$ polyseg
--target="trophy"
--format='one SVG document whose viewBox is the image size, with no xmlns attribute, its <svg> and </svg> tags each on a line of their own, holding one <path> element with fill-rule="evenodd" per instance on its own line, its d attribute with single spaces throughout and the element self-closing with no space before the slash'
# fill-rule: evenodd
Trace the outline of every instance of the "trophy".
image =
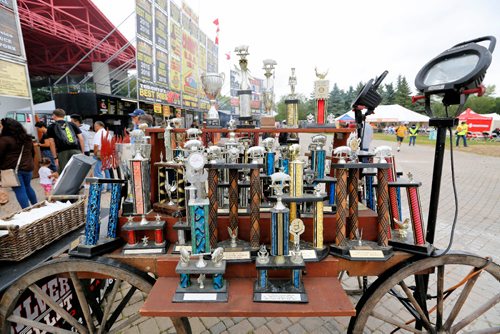
<svg viewBox="0 0 500 334">
<path fill-rule="evenodd" d="M 325 125 L 325 116 L 327 108 L 327 103 L 329 96 L 329 81 L 324 79 L 328 73 L 328 70 L 324 71 L 318 71 L 316 66 L 315 71 L 316 77 L 319 79 L 315 81 L 315 94 L 317 114 L 317 121 L 318 125 L 323 126 Z"/>
<path fill-rule="evenodd" d="M 127 195 L 122 205 L 122 215 L 129 215 L 133 214 L 133 192 L 131 180 L 131 176 L 130 161 L 133 157 L 132 150 L 132 144 L 126 143 L 116 143 L 115 146 L 117 157 L 118 162 L 119 160 L 119 168 L 123 179 L 127 180 Z"/>
<path fill-rule="evenodd" d="M 274 103 L 274 84 L 273 79 L 274 75 L 275 65 L 277 65 L 276 61 L 271 59 L 267 59 L 263 61 L 265 74 L 266 80 L 266 88 L 263 93 L 263 99 L 266 115 L 261 117 L 261 127 L 264 128 L 275 127 L 275 119 L 272 110 Z"/>
<path fill-rule="evenodd" d="M 295 93 L 295 88 L 297 84 L 297 79 L 295 75 L 295 68 L 291 68 L 291 74 L 289 78 L 289 84 L 291 92 L 285 100 L 286 107 L 287 113 L 287 126 L 291 128 L 298 128 L 298 106 L 299 100 Z"/>
<path fill-rule="evenodd" d="M 174 160 L 174 155 L 172 147 L 172 142 L 171 131 L 173 128 L 171 127 L 171 123 L 168 119 L 167 121 L 167 125 L 164 131 L 164 138 L 165 154 L 166 162 L 171 164 Z"/>
<path fill-rule="evenodd" d="M 210 101 L 211 106 L 208 112 L 206 127 L 209 128 L 220 128 L 220 121 L 218 112 L 216 108 L 216 100 L 219 95 L 225 79 L 225 74 L 223 73 L 216 74 L 216 73 L 201 74 L 201 81 L 204 92 L 206 94 Z"/>
<path fill-rule="evenodd" d="M 235 52 L 240 58 L 239 62 L 240 68 L 236 70 L 238 70 L 241 77 L 240 88 L 237 92 L 239 99 L 239 119 L 240 123 L 237 127 L 244 128 L 254 128 L 253 120 L 252 116 L 251 105 L 252 91 L 249 79 L 250 74 L 249 73 L 247 56 L 249 55 L 248 50 L 248 46 L 242 45 L 235 48 Z"/>
<path fill-rule="evenodd" d="M 324 147 L 326 143 L 326 135 L 316 135 L 312 137 L 312 141 L 315 145 L 315 152 L 314 156 L 315 158 L 314 165 L 314 170 L 317 178 L 322 180 L 325 176 L 326 153 Z"/>
<path fill-rule="evenodd" d="M 268 176 L 272 175 L 275 171 L 275 162 L 276 154 L 273 147 L 274 147 L 275 139 L 271 137 L 267 138 L 263 140 L 263 145 L 266 150 L 265 169 L 266 173 Z"/>
<path fill-rule="evenodd" d="M 227 302 L 228 298 L 228 284 L 223 277 L 226 267 L 226 262 L 223 258 L 224 250 L 220 247 L 215 249 L 212 253 L 209 252 L 196 254 L 199 260 L 191 260 L 191 255 L 187 249 L 181 249 L 179 262 L 176 267 L 176 271 L 180 276 L 180 281 L 173 298 L 173 302 Z M 191 280 L 191 275 L 199 275 L 195 282 L 198 284 L 193 284 Z M 210 256 L 211 259 L 208 263 L 203 256 Z M 210 274 L 210 278 L 206 277 Z"/>
</svg>

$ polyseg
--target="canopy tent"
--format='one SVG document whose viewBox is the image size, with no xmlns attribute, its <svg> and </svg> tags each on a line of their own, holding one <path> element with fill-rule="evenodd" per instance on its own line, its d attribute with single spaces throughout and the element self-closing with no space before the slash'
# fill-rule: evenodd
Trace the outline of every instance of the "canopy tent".
<svg viewBox="0 0 500 334">
<path fill-rule="evenodd" d="M 381 105 L 376 108 L 374 114 L 369 115 L 366 119 L 370 122 L 377 123 L 400 122 L 409 122 L 426 123 L 429 121 L 429 117 L 415 112 L 396 104 L 394 105 Z M 354 111 L 350 111 L 335 119 L 338 120 L 344 116 L 348 116 L 354 119 Z M 367 111 L 364 109 L 363 113 Z"/>
<path fill-rule="evenodd" d="M 354 122 L 355 120 L 355 119 L 346 113 L 347 114 L 344 114 L 334 119 L 337 121 L 346 122 Z"/>
<path fill-rule="evenodd" d="M 467 123 L 469 132 L 488 132 L 491 130 L 492 122 L 493 118 L 482 115 L 477 113 L 473 111 L 468 107 L 465 111 L 460 114 L 458 118 L 459 118 L 460 122 L 464 121 Z"/>
<path fill-rule="evenodd" d="M 500 128 L 500 115 L 496 113 L 492 113 L 488 114 L 481 114 L 484 116 L 488 117 L 492 117 L 492 125 L 491 130 L 493 130 L 497 128 Z"/>
</svg>

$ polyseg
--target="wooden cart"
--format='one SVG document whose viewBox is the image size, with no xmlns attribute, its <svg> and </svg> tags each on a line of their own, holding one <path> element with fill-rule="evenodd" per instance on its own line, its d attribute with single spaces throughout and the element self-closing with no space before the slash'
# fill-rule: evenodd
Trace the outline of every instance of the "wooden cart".
<svg viewBox="0 0 500 334">
<path fill-rule="evenodd" d="M 348 332 L 363 333 L 369 321 L 380 331 L 387 333 L 397 329 L 415 333 L 455 333 L 472 324 L 469 329 L 484 333 L 499 332 L 497 313 L 496 323 L 487 322 L 489 328 L 474 328 L 477 318 L 499 311 L 497 305 L 500 300 L 500 267 L 489 259 L 462 252 L 450 252 L 441 256 L 415 256 L 399 251 L 386 262 L 364 261 L 351 261 L 331 256 L 320 262 L 307 264 L 304 282 L 309 300 L 308 304 L 253 303 L 252 294 L 253 284 L 257 276 L 254 263 L 228 264 L 225 276 L 229 283 L 229 299 L 227 303 L 173 303 L 172 298 L 179 279 L 174 269 L 180 257 L 170 253 L 162 255 L 122 255 L 120 249 L 100 257 L 90 259 L 74 258 L 60 252 L 69 245 L 67 240 L 59 241 L 55 257 L 17 275 L 10 272 L 10 279 L 1 280 L 3 293 L 0 308 L 0 333 L 16 332 L 25 327 L 55 333 L 73 333 L 67 327 L 82 333 L 118 333 L 133 325 L 142 317 L 170 317 L 178 333 L 191 333 L 188 317 L 290 317 L 351 316 Z M 344 274 L 361 277 L 375 277 L 355 307 L 339 279 Z M 361 210 L 360 223 L 365 232 L 364 239 L 375 239 L 376 214 L 370 210 Z M 56 289 L 47 282 L 55 277 L 61 286 L 71 289 L 73 298 L 69 301 L 56 298 Z M 332 241 L 335 222 L 334 215 L 325 215 L 325 243 Z M 152 159 L 159 159 L 161 130 L 152 130 Z M 170 241 L 175 243 L 173 225 L 177 220 L 169 216 L 161 216 L 167 223 L 166 233 Z M 269 214 L 262 213 L 262 243 L 268 240 Z M 221 239 L 227 236 L 228 217 L 220 216 L 218 227 Z M 107 282 L 98 297 L 92 290 L 96 282 Z M 249 225 L 246 217 L 240 217 L 243 228 Z M 330 131 L 343 136 L 351 130 Z M 46 318 L 49 310 L 56 314 L 55 318 Z M 63 319 L 65 323 L 64 329 L 57 327 Z M 460 311 L 467 314 L 457 321 Z M 304 218 L 307 229 L 311 222 Z M 69 308 L 68 303 L 78 306 Z M 275 132 L 267 129 L 260 132 Z M 336 137 L 339 142 L 346 139 Z M 28 302 L 25 296 L 32 296 Z M 10 271 L 4 267 L 3 273 Z"/>
</svg>

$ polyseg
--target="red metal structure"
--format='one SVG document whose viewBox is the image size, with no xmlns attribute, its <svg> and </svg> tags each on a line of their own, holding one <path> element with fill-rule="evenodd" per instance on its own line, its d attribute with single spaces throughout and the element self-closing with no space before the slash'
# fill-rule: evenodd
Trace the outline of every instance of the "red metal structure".
<svg viewBox="0 0 500 334">
<path fill-rule="evenodd" d="M 63 74 L 103 39 L 108 34 L 112 31 L 115 27 L 94 4 L 91 0 L 17 0 L 30 74 L 35 75 L 44 75 Z M 129 42 L 119 31 L 115 32 L 80 64 L 75 68 L 73 73 L 84 73 L 92 71 L 91 62 L 104 62 Z M 111 66 L 116 67 L 135 58 L 135 49 L 131 44 L 110 62 Z"/>
</svg>

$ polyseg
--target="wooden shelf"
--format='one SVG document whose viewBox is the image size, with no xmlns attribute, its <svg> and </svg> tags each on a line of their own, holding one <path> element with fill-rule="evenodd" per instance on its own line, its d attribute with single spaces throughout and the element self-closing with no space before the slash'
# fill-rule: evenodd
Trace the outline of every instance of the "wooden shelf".
<svg viewBox="0 0 500 334">
<path fill-rule="evenodd" d="M 314 277 L 304 277 L 304 284 L 309 300 L 308 304 L 259 303 L 253 302 L 253 289 L 255 278 L 229 279 L 228 303 L 173 303 L 172 299 L 179 282 L 179 277 L 159 277 L 140 310 L 140 314 L 144 316 L 175 317 L 307 317 L 330 316 L 355 316 L 355 309 L 347 295 L 336 278 Z"/>
</svg>

